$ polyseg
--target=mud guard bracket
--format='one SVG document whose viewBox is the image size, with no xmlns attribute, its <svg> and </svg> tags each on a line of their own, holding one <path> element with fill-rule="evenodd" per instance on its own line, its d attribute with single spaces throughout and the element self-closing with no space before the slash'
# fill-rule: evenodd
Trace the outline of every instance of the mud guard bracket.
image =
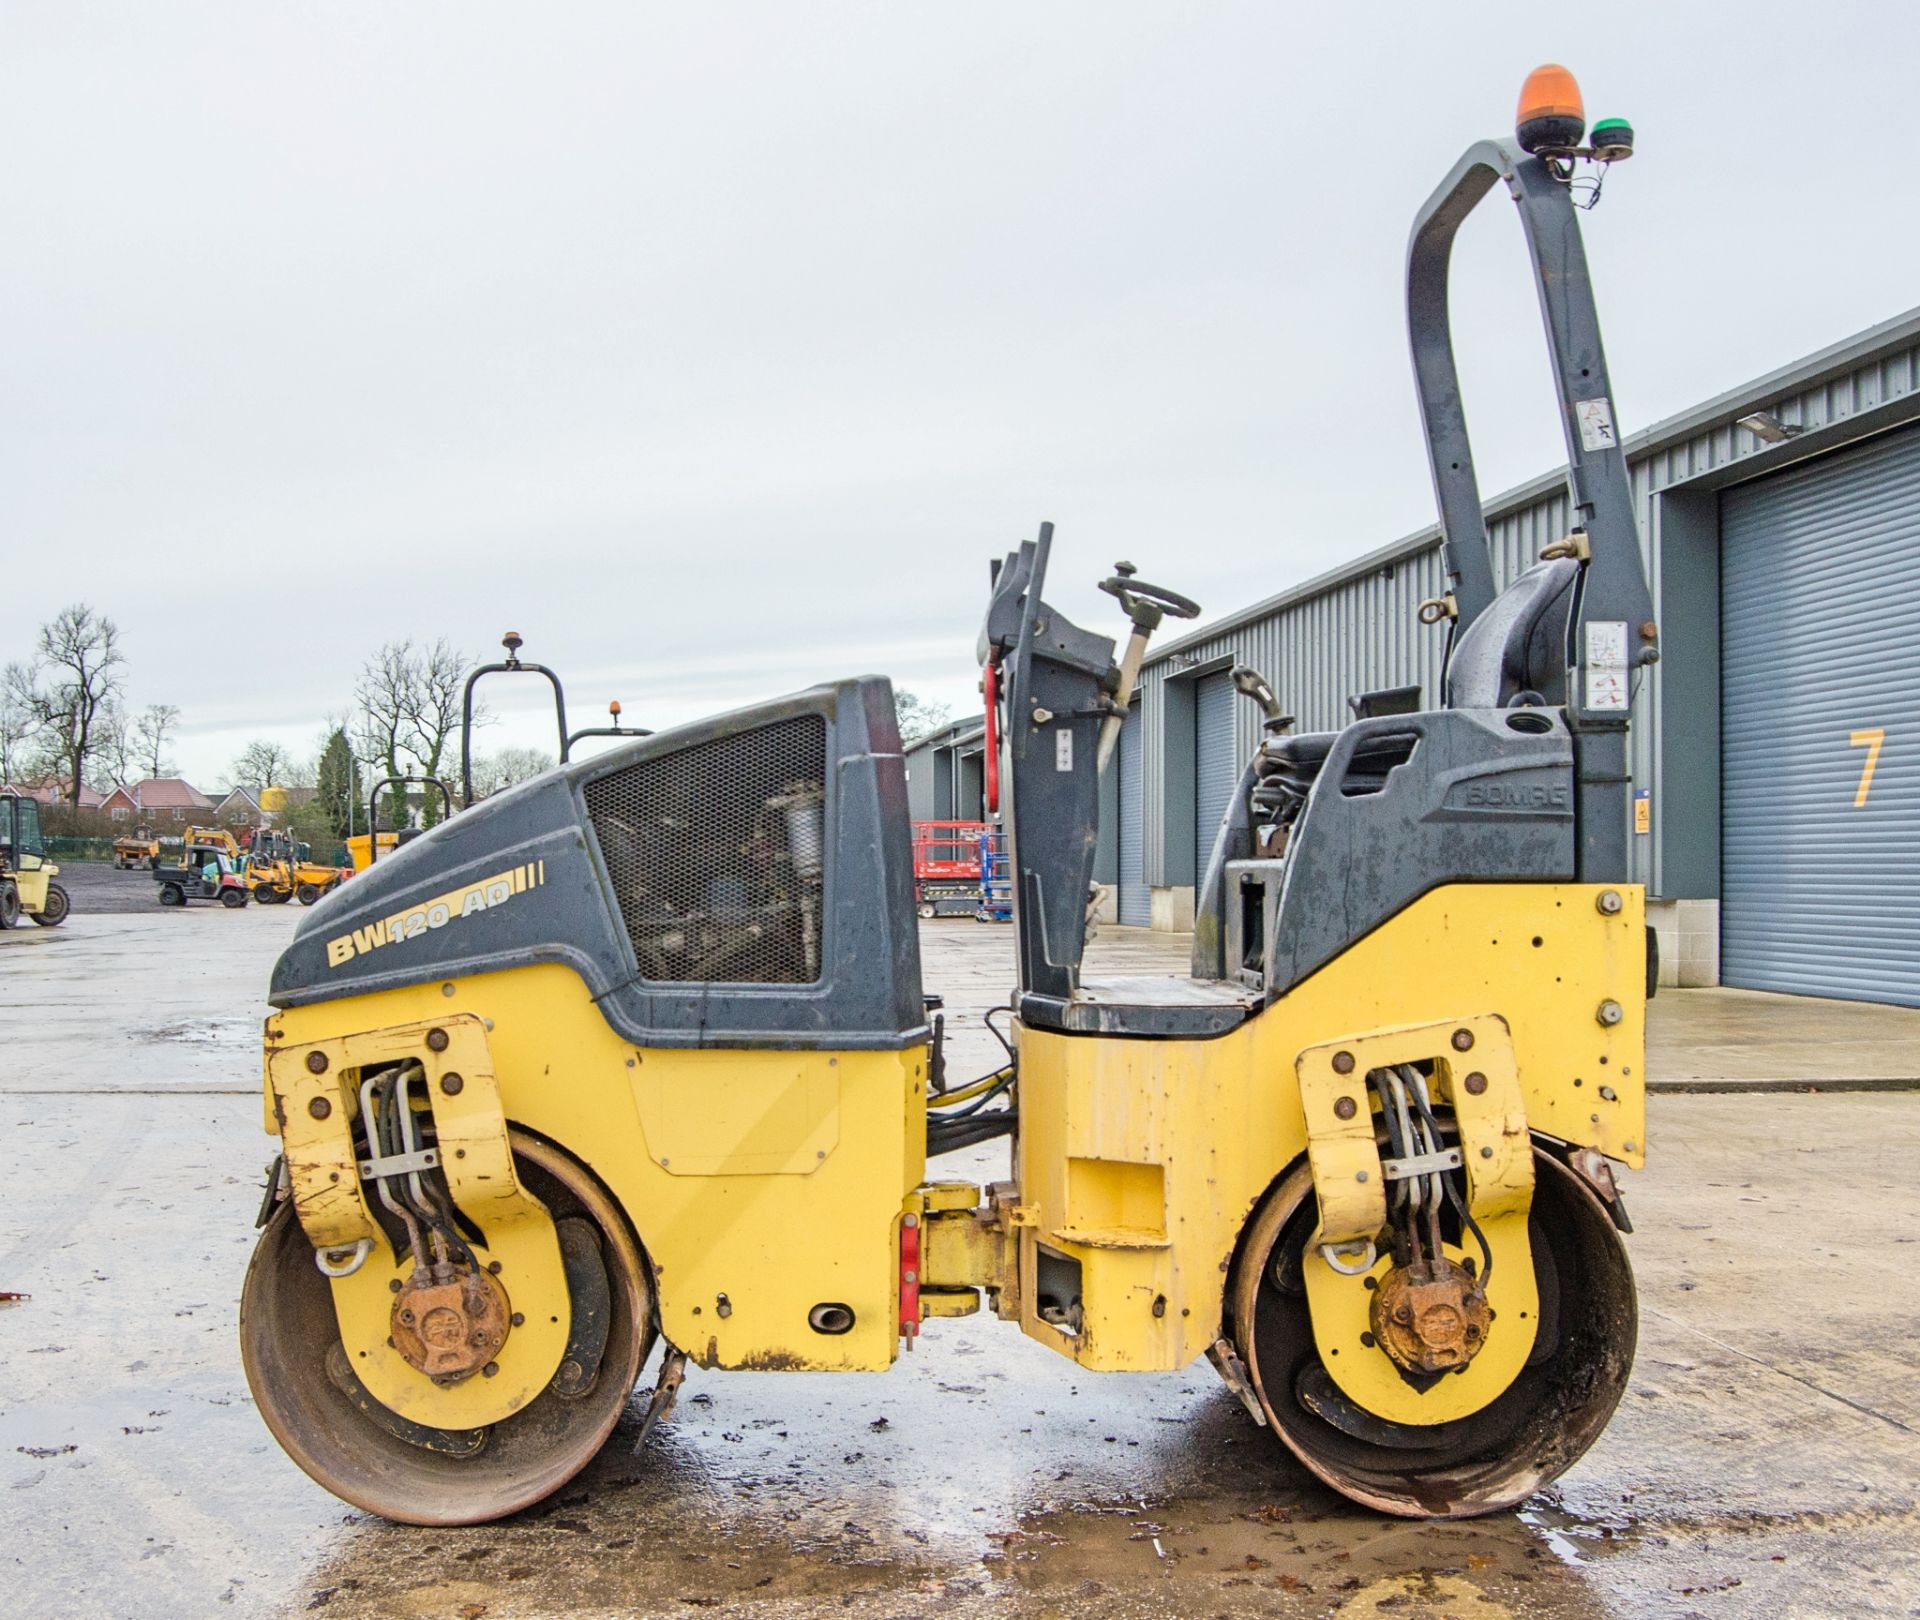
<svg viewBox="0 0 1920 1620">
<path fill-rule="evenodd" d="M 519 1182 L 483 1018 L 453 1011 L 434 1020 L 267 1048 L 265 1059 L 270 1100 L 280 1129 L 296 1214 L 310 1243 L 320 1252 L 371 1242 L 367 1263 L 331 1279 L 334 1307 L 355 1374 L 373 1398 L 408 1421 L 451 1430 L 475 1429 L 518 1411 L 544 1391 L 560 1367 L 571 1333 L 570 1294 L 556 1225 L 547 1207 Z M 390 1339 L 390 1283 L 406 1276 L 412 1261 L 373 1219 L 352 1141 L 358 1082 L 367 1071 L 409 1062 L 419 1064 L 435 1128 L 439 1165 L 455 1204 L 482 1235 L 471 1247 L 507 1292 L 515 1322 L 486 1376 L 438 1386 L 403 1360 Z"/>
<path fill-rule="evenodd" d="M 1520 1374 L 1534 1343 L 1539 1307 L 1527 1230 L 1534 1180 L 1532 1148 L 1511 1034 L 1504 1018 L 1488 1013 L 1437 1023 L 1386 1029 L 1305 1049 L 1296 1060 L 1319 1223 L 1301 1262 L 1315 1340 L 1332 1383 L 1364 1411 L 1390 1422 L 1426 1427 L 1464 1417 L 1487 1406 Z M 1392 1256 L 1374 1249 L 1387 1223 L 1386 1184 L 1366 1077 L 1371 1071 L 1403 1063 L 1430 1066 L 1435 1100 L 1450 1105 L 1458 1132 L 1469 1208 L 1482 1227 L 1495 1262 L 1487 1287 L 1499 1321 L 1478 1355 L 1461 1372 L 1421 1389 L 1404 1380 L 1370 1333 L 1368 1277 L 1378 1285 L 1392 1269 Z M 1449 1246 L 1450 1258 L 1478 1258 L 1472 1251 Z"/>
</svg>

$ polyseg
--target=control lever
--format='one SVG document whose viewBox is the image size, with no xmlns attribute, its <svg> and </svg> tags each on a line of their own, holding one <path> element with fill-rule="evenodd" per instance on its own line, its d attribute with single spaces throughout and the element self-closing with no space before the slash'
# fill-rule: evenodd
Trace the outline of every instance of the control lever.
<svg viewBox="0 0 1920 1620">
<path fill-rule="evenodd" d="M 1295 722 L 1295 717 L 1284 712 L 1276 696 L 1263 675 L 1251 666 L 1237 663 L 1231 670 L 1231 678 L 1236 691 L 1260 704 L 1264 715 L 1263 730 L 1270 736 L 1286 735 Z"/>
<path fill-rule="evenodd" d="M 1115 748 L 1134 689 L 1149 638 L 1167 616 L 1184 619 L 1196 618 L 1201 610 L 1197 603 L 1168 589 L 1137 580 L 1134 564 L 1123 561 L 1115 563 L 1115 574 L 1100 583 L 1099 590 L 1116 597 L 1134 627 L 1119 667 L 1119 678 L 1113 699 L 1114 710 L 1103 722 L 1097 749 L 1097 770 L 1103 773 Z"/>
</svg>

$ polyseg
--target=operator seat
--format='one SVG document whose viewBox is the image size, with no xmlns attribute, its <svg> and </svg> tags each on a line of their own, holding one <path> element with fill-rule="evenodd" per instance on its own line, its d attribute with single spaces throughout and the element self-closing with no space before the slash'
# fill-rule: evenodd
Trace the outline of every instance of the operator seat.
<svg viewBox="0 0 1920 1620">
<path fill-rule="evenodd" d="M 1448 661 L 1445 689 L 1446 708 L 1505 708 L 1519 702 L 1549 706 L 1564 704 L 1567 658 L 1566 633 L 1578 563 L 1568 558 L 1539 563 L 1518 576 L 1461 635 Z M 1258 760 L 1254 803 L 1269 813 L 1304 802 L 1340 733 L 1334 730 L 1268 739 Z M 1343 789 L 1355 794 L 1379 791 L 1388 771 L 1408 757 L 1404 740 L 1386 735 L 1356 753 Z"/>
</svg>

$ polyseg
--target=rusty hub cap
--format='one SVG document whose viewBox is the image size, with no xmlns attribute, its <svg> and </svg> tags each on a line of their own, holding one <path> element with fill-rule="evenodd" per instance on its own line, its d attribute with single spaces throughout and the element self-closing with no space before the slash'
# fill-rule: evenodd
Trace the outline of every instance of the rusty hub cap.
<svg viewBox="0 0 1920 1620">
<path fill-rule="evenodd" d="M 455 1383 L 471 1376 L 495 1358 L 509 1331 L 508 1302 L 502 1286 L 486 1272 L 465 1271 L 444 1284 L 434 1281 L 429 1273 L 420 1270 L 394 1296 L 391 1313 L 392 1345 L 412 1367 L 440 1383 Z"/>
<path fill-rule="evenodd" d="M 1379 1344 L 1398 1365 L 1415 1374 L 1437 1374 L 1464 1367 L 1484 1345 L 1491 1319 L 1488 1303 L 1473 1275 L 1451 1259 L 1424 1260 L 1388 1273 L 1374 1295 L 1371 1310 L 1372 1329 Z"/>
</svg>

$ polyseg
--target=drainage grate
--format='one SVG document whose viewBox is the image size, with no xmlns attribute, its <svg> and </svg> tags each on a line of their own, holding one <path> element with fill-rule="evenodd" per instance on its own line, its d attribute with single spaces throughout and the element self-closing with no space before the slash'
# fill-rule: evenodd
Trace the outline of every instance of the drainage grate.
<svg viewBox="0 0 1920 1620">
<path fill-rule="evenodd" d="M 630 767 L 589 784 L 586 803 L 615 887 L 622 916 L 644 979 L 672 982 L 805 984 L 819 981 L 824 853 L 825 719 L 814 714 L 699 744 Z"/>
</svg>

